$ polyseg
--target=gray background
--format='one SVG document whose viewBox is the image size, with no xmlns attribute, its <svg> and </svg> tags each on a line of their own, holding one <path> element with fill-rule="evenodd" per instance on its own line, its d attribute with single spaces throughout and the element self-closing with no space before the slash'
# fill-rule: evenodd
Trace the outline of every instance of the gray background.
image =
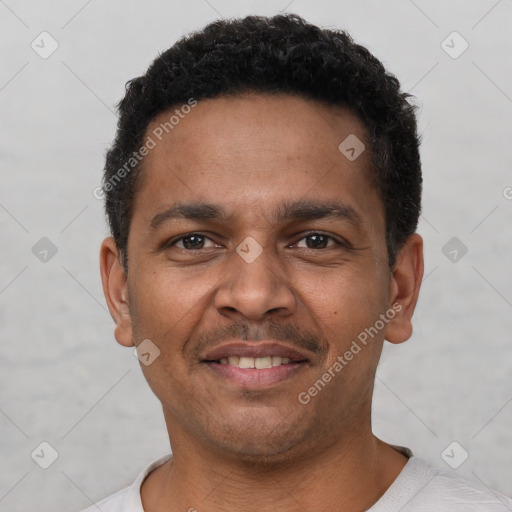
<svg viewBox="0 0 512 512">
<path fill-rule="evenodd" d="M 512 188 L 511 160 L 512 68 L 512 0 L 450 1 L 273 1 L 193 0 L 172 2 L 75 0 L 47 2 L 0 0 L 0 131 L 0 222 L 2 237 L 0 276 L 0 452 L 0 511 L 76 511 L 132 482 L 143 466 L 169 450 L 160 404 L 148 389 L 132 350 L 120 347 L 113 338 L 113 325 L 102 294 L 98 265 L 99 246 L 107 231 L 100 202 L 92 194 L 100 182 L 104 153 L 113 138 L 116 121 L 114 104 L 123 96 L 125 81 L 144 72 L 152 59 L 179 37 L 217 18 L 259 13 L 294 12 L 319 25 L 348 29 L 356 40 L 374 52 L 420 102 L 419 125 L 423 136 L 424 212 L 418 229 L 425 239 L 426 274 L 415 318 L 415 334 L 405 345 L 386 345 L 376 383 L 373 431 L 385 441 L 406 446 L 431 463 L 512 495 L 512 403 L 510 333 L 512 326 L 511 234 Z M 30 456 L 44 440 L 58 451 L 58 459 L 44 470 Z M 441 43 L 456 30 L 470 45 L 457 59 L 447 54 Z M 38 34 L 47 30 L 60 46 L 45 60 L 31 48 L 32 40 L 47 52 L 51 41 Z M 453 464 L 467 451 L 470 457 L 456 470 L 451 469 L 440 454 L 454 440 L 461 445 L 447 451 Z M 453 53 L 461 50 L 463 42 L 452 35 L 443 46 Z M 42 246 L 33 246 L 45 236 L 58 248 L 54 256 Z M 453 236 L 457 245 L 442 249 Z M 461 242 L 469 249 L 462 257 Z"/>
</svg>

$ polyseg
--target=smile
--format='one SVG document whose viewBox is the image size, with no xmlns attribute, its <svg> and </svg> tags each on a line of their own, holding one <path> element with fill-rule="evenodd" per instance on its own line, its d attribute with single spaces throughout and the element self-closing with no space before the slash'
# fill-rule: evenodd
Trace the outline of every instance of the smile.
<svg viewBox="0 0 512 512">
<path fill-rule="evenodd" d="M 290 358 L 278 356 L 254 357 L 246 357 L 232 356 L 227 358 L 225 357 L 220 359 L 220 364 L 226 364 L 235 367 L 245 369 L 266 369 L 282 365 L 290 364 Z"/>
<path fill-rule="evenodd" d="M 257 342 L 237 342 L 220 345 L 205 354 L 202 360 L 217 376 L 237 386 L 248 388 L 258 389 L 270 386 L 291 378 L 308 366 L 310 361 L 310 354 L 296 347 L 268 340 Z"/>
</svg>

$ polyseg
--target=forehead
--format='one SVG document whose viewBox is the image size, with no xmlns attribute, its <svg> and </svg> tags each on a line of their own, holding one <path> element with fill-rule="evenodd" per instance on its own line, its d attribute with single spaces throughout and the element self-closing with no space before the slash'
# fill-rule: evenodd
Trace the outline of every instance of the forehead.
<svg viewBox="0 0 512 512">
<path fill-rule="evenodd" d="M 317 101 L 289 95 L 248 94 L 199 101 L 193 108 L 176 106 L 156 117 L 147 129 L 146 140 L 151 139 L 154 145 L 143 161 L 141 186 L 135 198 L 134 213 L 142 211 L 145 218 L 177 202 L 195 202 L 224 204 L 227 211 L 232 210 L 256 219 L 257 215 L 270 210 L 275 211 L 281 204 L 304 199 L 316 199 L 329 202 L 342 199 L 364 215 L 382 216 L 382 206 L 376 190 L 371 184 L 372 163 L 364 123 L 348 109 L 329 106 Z"/>
</svg>

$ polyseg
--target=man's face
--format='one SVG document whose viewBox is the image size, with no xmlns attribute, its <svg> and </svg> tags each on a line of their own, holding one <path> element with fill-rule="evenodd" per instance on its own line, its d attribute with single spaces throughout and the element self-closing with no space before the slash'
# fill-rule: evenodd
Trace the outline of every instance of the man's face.
<svg viewBox="0 0 512 512">
<path fill-rule="evenodd" d="M 369 419 L 374 376 L 386 330 L 382 327 L 355 356 L 336 372 L 332 367 L 365 329 L 371 328 L 391 304 L 383 205 L 370 180 L 370 147 L 352 161 L 337 148 L 350 134 L 366 142 L 364 126 L 351 112 L 290 96 L 251 95 L 200 101 L 150 152 L 144 161 L 142 185 L 136 196 L 128 243 L 129 264 L 127 293 L 135 345 L 149 338 L 161 352 L 149 366 L 142 365 L 143 374 L 162 404 L 171 437 L 173 430 L 194 438 L 197 443 L 239 457 L 287 455 L 306 450 L 311 444 L 330 443 L 341 432 L 352 433 Z M 331 379 L 315 393 L 304 395 L 331 368 Z M 147 136 L 170 117 L 172 112 L 157 117 L 148 129 Z M 254 362 L 263 368 L 240 368 L 235 365 L 251 366 Z"/>
</svg>

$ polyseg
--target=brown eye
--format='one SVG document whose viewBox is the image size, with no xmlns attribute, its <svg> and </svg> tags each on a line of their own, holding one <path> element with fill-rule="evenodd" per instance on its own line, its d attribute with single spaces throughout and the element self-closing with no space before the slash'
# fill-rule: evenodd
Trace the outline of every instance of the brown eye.
<svg viewBox="0 0 512 512">
<path fill-rule="evenodd" d="M 311 249 L 323 249 L 333 245 L 340 244 L 331 237 L 327 235 L 319 233 L 312 233 L 302 238 L 298 243 L 299 243 L 303 240 L 306 240 L 306 248 Z M 333 242 L 328 246 L 329 239 Z"/>
<path fill-rule="evenodd" d="M 176 246 L 181 249 L 190 250 L 197 250 L 204 249 L 206 241 L 209 240 L 213 245 L 215 245 L 209 238 L 204 235 L 193 233 L 180 238 L 174 241 L 170 246 Z"/>
</svg>

